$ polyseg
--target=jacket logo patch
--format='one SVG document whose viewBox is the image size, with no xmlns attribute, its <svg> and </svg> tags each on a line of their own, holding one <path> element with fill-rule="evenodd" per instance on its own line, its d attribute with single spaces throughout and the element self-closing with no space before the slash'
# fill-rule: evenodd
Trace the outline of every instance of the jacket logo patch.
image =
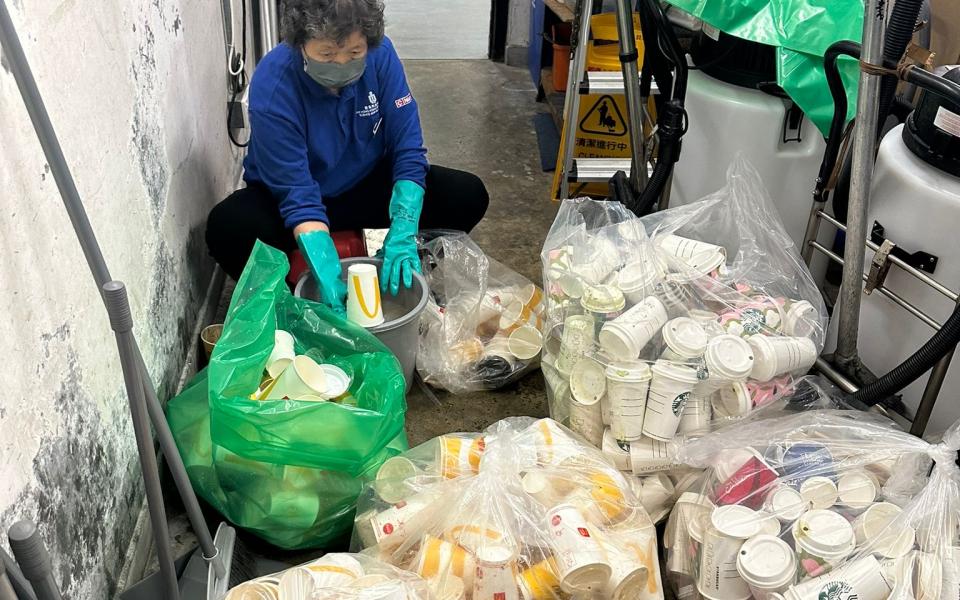
<svg viewBox="0 0 960 600">
<path fill-rule="evenodd" d="M 355 113 L 359 117 L 369 117 L 375 115 L 379 112 L 379 105 L 378 100 L 374 92 L 370 91 L 368 94 L 368 104 L 362 107 L 363 108 Z"/>
<path fill-rule="evenodd" d="M 409 104 L 413 101 L 412 95 L 408 93 L 408 94 L 401 98 L 396 99 L 395 104 L 396 108 L 401 108 Z"/>
</svg>

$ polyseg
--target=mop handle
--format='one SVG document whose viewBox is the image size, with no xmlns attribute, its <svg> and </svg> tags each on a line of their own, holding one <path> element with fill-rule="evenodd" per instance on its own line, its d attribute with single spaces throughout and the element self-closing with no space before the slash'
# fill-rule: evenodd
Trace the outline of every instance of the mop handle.
<svg viewBox="0 0 960 600">
<path fill-rule="evenodd" d="M 179 588 L 170 546 L 168 528 L 160 483 L 159 471 L 148 419 L 143 386 L 140 378 L 141 372 L 137 364 L 132 331 L 133 323 L 125 287 L 122 282 L 110 281 L 103 286 L 102 291 L 111 326 L 115 333 L 130 409 L 151 522 L 154 533 L 155 545 L 166 599 L 179 600 Z"/>
<path fill-rule="evenodd" d="M 18 600 L 18 596 L 13 588 L 11 581 L 7 575 L 4 561 L 0 560 L 0 600 Z"/>
<path fill-rule="evenodd" d="M 61 196 L 63 203 L 98 289 L 112 279 L 49 116 L 10 16 L 5 0 L 0 0 L 0 46 L 5 54 L 11 70 Z M 212 563 L 216 574 L 222 579 L 225 575 L 225 568 L 203 516 L 167 422 L 139 349 L 134 341 L 135 354 L 147 402 L 147 409 L 185 509 L 205 559 Z"/>
<path fill-rule="evenodd" d="M 51 559 L 37 528 L 33 522 L 28 520 L 22 520 L 13 524 L 8 531 L 9 543 L 16 559 L 25 576 L 32 586 L 38 600 L 61 600 L 62 597 L 53 574 Z"/>
<path fill-rule="evenodd" d="M 36 597 L 30 585 L 14 560 L 1 546 L 0 548 L 0 568 L 3 572 L 3 576 L 11 586 L 14 593 L 13 600 L 36 600 Z M 7 600 L 2 595 L 0 599 Z"/>
</svg>

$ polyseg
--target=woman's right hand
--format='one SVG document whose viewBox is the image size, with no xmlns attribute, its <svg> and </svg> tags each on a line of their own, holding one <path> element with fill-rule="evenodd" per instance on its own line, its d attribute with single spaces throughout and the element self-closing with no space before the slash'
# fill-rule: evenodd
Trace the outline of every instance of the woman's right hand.
<svg viewBox="0 0 960 600">
<path fill-rule="evenodd" d="M 329 306 L 341 317 L 346 318 L 346 311 L 344 301 L 346 294 L 346 285 L 341 278 L 342 271 L 339 257 L 327 226 L 321 222 L 305 222 L 297 226 L 294 230 L 296 240 L 317 283 L 320 294 L 320 300 Z"/>
</svg>

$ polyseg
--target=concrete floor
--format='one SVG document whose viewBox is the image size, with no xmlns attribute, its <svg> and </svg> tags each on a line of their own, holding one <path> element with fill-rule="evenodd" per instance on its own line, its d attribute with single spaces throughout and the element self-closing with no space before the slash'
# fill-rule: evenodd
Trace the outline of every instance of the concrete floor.
<svg viewBox="0 0 960 600">
<path fill-rule="evenodd" d="M 386 0 L 385 6 L 386 33 L 394 43 L 402 59 L 482 59 L 488 57 L 488 47 L 491 0 Z"/>
</svg>

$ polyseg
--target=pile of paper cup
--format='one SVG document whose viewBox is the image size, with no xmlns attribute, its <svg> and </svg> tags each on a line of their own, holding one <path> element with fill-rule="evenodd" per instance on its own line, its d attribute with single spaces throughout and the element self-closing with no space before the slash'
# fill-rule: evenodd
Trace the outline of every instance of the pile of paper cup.
<svg viewBox="0 0 960 600">
<path fill-rule="evenodd" d="M 336 401 L 344 399 L 352 382 L 350 375 L 340 367 L 332 364 L 319 364 L 308 355 L 295 355 L 293 336 L 285 331 L 278 329 L 275 333 L 275 343 L 265 368 L 265 377 L 256 391 L 251 395 L 252 399 L 264 401 L 272 400 L 325 401 L 331 400 Z"/>
</svg>

